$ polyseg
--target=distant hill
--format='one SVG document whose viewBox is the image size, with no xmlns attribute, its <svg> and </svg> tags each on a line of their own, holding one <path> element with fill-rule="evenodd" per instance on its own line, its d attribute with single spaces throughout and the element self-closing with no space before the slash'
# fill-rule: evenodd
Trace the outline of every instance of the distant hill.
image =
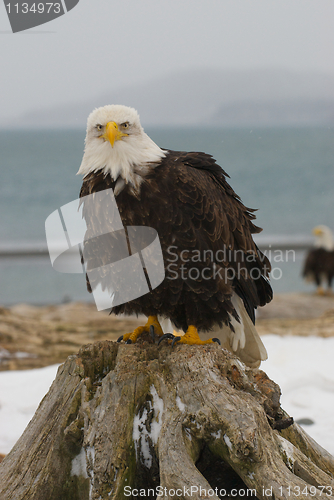
<svg viewBox="0 0 334 500">
<path fill-rule="evenodd" d="M 303 125 L 307 126 L 314 125 L 329 125 L 334 124 L 334 100 L 313 99 L 307 100 L 298 99 L 294 100 L 282 100 L 280 101 L 239 101 L 221 105 L 213 117 L 213 122 L 223 126 L 255 125 L 258 126 L 294 126 Z"/>
<path fill-rule="evenodd" d="M 60 106 L 31 111 L 18 118 L 19 126 L 48 127 L 80 127 L 85 126 L 88 114 L 96 107 L 107 104 L 120 103 L 135 107 L 139 111 L 143 125 L 209 126 L 214 125 L 232 126 L 293 125 L 322 125 L 334 124 L 334 75 L 278 70 L 223 71 L 211 69 L 191 70 L 173 73 L 139 85 L 131 85 L 111 91 L 99 96 L 92 96 L 84 102 L 70 102 Z"/>
</svg>

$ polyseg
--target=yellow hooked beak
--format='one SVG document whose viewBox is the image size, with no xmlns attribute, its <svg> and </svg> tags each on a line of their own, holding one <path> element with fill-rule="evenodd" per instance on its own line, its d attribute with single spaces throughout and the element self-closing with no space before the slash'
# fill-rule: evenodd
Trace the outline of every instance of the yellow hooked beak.
<svg viewBox="0 0 334 500">
<path fill-rule="evenodd" d="M 315 236 L 318 236 L 322 234 L 323 232 L 321 228 L 317 227 L 315 227 L 312 231 Z"/>
<path fill-rule="evenodd" d="M 104 134 L 102 136 L 104 139 L 109 141 L 112 147 L 114 146 L 115 141 L 119 140 L 123 137 L 129 135 L 125 133 L 124 133 L 119 130 L 118 125 L 114 122 L 108 122 L 106 125 L 106 130 Z"/>
</svg>

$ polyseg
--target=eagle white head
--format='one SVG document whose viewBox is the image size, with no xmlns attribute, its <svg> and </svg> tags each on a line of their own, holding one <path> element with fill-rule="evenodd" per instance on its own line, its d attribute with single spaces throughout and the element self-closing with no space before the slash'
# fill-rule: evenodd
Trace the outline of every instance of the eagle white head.
<svg viewBox="0 0 334 500">
<path fill-rule="evenodd" d="M 78 174 L 85 176 L 92 172 L 103 171 L 106 175 L 110 174 L 114 180 L 121 180 L 123 185 L 129 183 L 137 190 L 146 173 L 157 164 L 166 153 L 148 137 L 141 125 L 138 113 L 134 108 L 121 105 L 108 105 L 95 109 L 89 116 L 87 122 L 87 130 L 85 142 L 85 149 L 82 161 Z"/>
<path fill-rule="evenodd" d="M 312 231 L 316 238 L 315 242 L 315 246 L 319 248 L 323 248 L 329 251 L 330 251 L 334 250 L 334 241 L 333 234 L 331 230 L 331 229 L 324 225 L 320 225 L 315 227 Z"/>
</svg>

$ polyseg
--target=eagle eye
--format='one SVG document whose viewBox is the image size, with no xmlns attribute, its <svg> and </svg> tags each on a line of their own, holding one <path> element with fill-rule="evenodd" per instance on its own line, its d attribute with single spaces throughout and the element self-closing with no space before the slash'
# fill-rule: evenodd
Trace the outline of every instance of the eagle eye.
<svg viewBox="0 0 334 500">
<path fill-rule="evenodd" d="M 102 125 L 101 124 L 97 124 L 96 127 L 97 130 L 100 131 L 102 130 Z"/>
<path fill-rule="evenodd" d="M 126 129 L 127 128 L 129 127 L 129 122 L 125 122 L 121 124 L 121 127 Z"/>
</svg>

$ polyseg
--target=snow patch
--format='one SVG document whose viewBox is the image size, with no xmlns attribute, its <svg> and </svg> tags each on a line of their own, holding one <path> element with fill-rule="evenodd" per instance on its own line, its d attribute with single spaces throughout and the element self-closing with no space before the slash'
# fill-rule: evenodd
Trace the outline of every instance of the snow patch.
<svg viewBox="0 0 334 500">
<path fill-rule="evenodd" d="M 329 452 L 334 455 L 334 365 L 333 361 L 334 343 L 334 338 L 285 336 L 267 335 L 263 338 L 268 354 L 268 359 L 261 364 L 261 369 L 280 386 L 282 392 L 281 405 L 288 414 L 294 417 L 295 421 L 306 418 L 310 419 L 315 423 L 311 426 L 301 425 L 312 438 Z"/>
<path fill-rule="evenodd" d="M 89 446 L 86 448 L 86 452 L 88 460 L 91 464 L 92 469 L 93 468 L 95 460 L 95 450 L 94 446 Z"/>
<path fill-rule="evenodd" d="M 185 410 L 186 406 L 181 400 L 179 396 L 178 397 L 177 395 L 176 400 L 177 405 L 181 412 L 183 412 Z"/>
<path fill-rule="evenodd" d="M 94 470 L 95 454 L 95 450 L 94 446 L 87 446 L 85 452 L 86 450 L 86 458 L 88 462 L 89 467 L 88 472 L 90 481 L 89 500 L 93 499 L 92 498 L 93 489 L 94 481 Z"/>
<path fill-rule="evenodd" d="M 216 439 L 219 439 L 221 436 L 221 430 L 218 430 L 218 432 L 210 434 Z"/>
<path fill-rule="evenodd" d="M 57 371 L 59 365 L 52 365 L 45 368 L 27 370 L 7 371 L 0 372 L 0 453 L 7 454 L 21 435 L 33 416 L 40 402 L 49 389 L 56 375 Z"/>
<path fill-rule="evenodd" d="M 151 468 L 152 464 L 152 457 L 150 452 L 149 439 L 148 439 L 150 434 L 145 425 L 147 419 L 148 413 L 145 408 L 140 418 L 137 414 L 134 419 L 133 430 L 133 438 L 135 445 L 136 456 L 138 456 L 138 450 L 140 450 L 140 456 L 144 464 L 147 468 Z"/>
<path fill-rule="evenodd" d="M 71 475 L 72 476 L 77 476 L 87 478 L 89 477 L 87 473 L 87 465 L 85 449 L 83 448 L 82 448 L 79 454 L 72 460 Z"/>
<path fill-rule="evenodd" d="M 162 416 L 164 407 L 163 406 L 163 400 L 159 397 L 155 388 L 153 384 L 150 389 L 151 393 L 153 397 L 153 403 L 154 419 L 151 425 L 151 437 L 154 444 L 156 444 L 157 443 L 161 428 L 162 424 Z"/>
<path fill-rule="evenodd" d="M 148 401 L 149 411 L 145 408 L 141 416 L 139 414 L 135 415 L 133 425 L 133 438 L 135 446 L 136 456 L 139 455 L 144 464 L 147 468 L 151 468 L 152 464 L 152 456 L 150 452 L 150 443 L 155 444 L 157 443 L 160 433 L 162 424 L 163 404 L 163 400 L 158 395 L 153 384 L 150 389 L 153 400 L 153 406 L 150 400 Z M 146 421 L 148 420 L 148 415 L 152 413 L 153 411 L 153 416 L 149 429 L 146 425 Z"/>
<path fill-rule="evenodd" d="M 229 438 L 225 433 L 223 437 L 225 443 L 228 447 L 231 451 L 232 449 L 232 444 Z"/>
</svg>

